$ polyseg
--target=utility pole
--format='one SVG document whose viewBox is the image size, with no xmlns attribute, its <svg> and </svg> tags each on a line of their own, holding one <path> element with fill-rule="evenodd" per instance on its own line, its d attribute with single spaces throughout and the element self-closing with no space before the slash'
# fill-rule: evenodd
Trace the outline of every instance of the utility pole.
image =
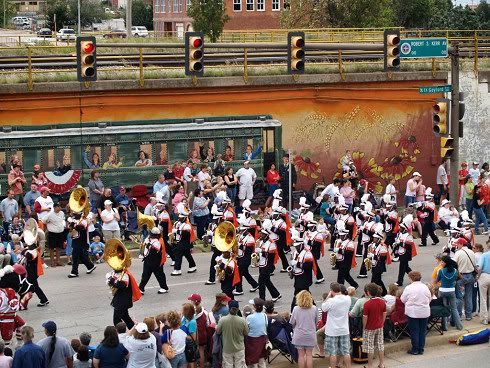
<svg viewBox="0 0 490 368">
<path fill-rule="evenodd" d="M 459 51 L 459 44 L 456 44 L 449 50 L 451 59 L 451 83 L 452 87 L 451 96 L 451 129 L 450 133 L 453 140 L 452 142 L 453 150 L 450 160 L 450 178 L 451 182 L 449 195 L 455 207 L 458 205 L 459 173 L 458 175 L 459 167 L 459 96 Z"/>
<path fill-rule="evenodd" d="M 77 35 L 80 36 L 81 34 L 81 0 L 78 0 L 77 3 Z"/>
<path fill-rule="evenodd" d="M 128 38 L 132 36 L 131 30 L 132 26 L 132 0 L 127 0 L 126 5 L 126 22 L 127 36 Z"/>
</svg>

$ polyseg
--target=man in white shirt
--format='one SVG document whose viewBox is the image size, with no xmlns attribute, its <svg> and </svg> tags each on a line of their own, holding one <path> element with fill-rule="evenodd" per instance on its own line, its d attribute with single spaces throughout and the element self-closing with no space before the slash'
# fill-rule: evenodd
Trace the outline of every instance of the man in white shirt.
<svg viewBox="0 0 490 368">
<path fill-rule="evenodd" d="M 469 174 L 471 177 L 473 184 L 476 185 L 480 176 L 480 171 L 478 167 L 478 162 L 473 162 L 472 164 L 472 168 L 469 169 Z"/>
<path fill-rule="evenodd" d="M 464 288 L 464 307 L 466 319 L 468 321 L 472 319 L 473 301 L 473 287 L 475 280 L 474 271 L 476 271 L 476 262 L 474 252 L 470 249 L 466 247 L 464 241 L 458 241 L 456 245 L 458 249 L 455 253 L 454 260 L 458 266 L 458 270 L 461 275 L 461 279 L 457 281 L 457 288 Z"/>
<path fill-rule="evenodd" d="M 185 191 L 188 194 L 194 190 L 195 186 L 191 184 L 195 181 L 194 175 L 193 177 L 192 172 L 193 163 L 190 159 L 187 163 L 187 165 L 184 170 L 183 175 L 183 179 L 184 183 Z"/>
<path fill-rule="evenodd" d="M 201 190 L 204 190 L 204 182 L 207 180 L 211 180 L 211 177 L 208 171 L 209 171 L 208 166 L 207 164 L 203 164 L 201 167 L 201 169 L 197 175 L 198 181 L 199 186 Z"/>
<path fill-rule="evenodd" d="M 341 285 L 335 282 L 330 284 L 330 293 L 326 300 L 322 305 L 322 311 L 328 313 L 328 316 L 325 328 L 325 352 L 330 355 L 330 367 L 337 367 L 337 356 L 342 356 L 344 361 L 344 367 L 351 368 L 350 351 L 349 318 L 349 311 L 351 303 L 350 297 L 341 293 Z"/>
<path fill-rule="evenodd" d="M 392 178 L 387 186 L 386 185 L 385 194 L 386 194 L 390 195 L 391 199 L 396 203 L 397 203 L 397 197 L 398 189 L 397 191 L 395 185 L 396 179 L 394 178 Z"/>
<path fill-rule="evenodd" d="M 236 175 L 239 180 L 239 192 L 238 197 L 240 201 L 240 207 L 242 204 L 245 199 L 253 200 L 253 186 L 257 177 L 255 172 L 250 166 L 250 162 L 245 160 L 244 166 L 237 171 Z"/>
<path fill-rule="evenodd" d="M 325 187 L 318 197 L 316 199 L 317 203 L 320 203 L 322 199 L 326 195 L 330 196 L 329 197 L 329 201 L 330 203 L 334 203 L 334 198 L 335 198 L 340 195 L 340 193 L 339 188 L 341 184 L 341 180 L 337 178 L 335 178 L 332 183 L 331 183 Z"/>
<path fill-rule="evenodd" d="M 443 158 L 441 163 L 439 167 L 438 166 L 436 182 L 439 188 L 439 191 L 440 195 L 442 201 L 443 198 L 447 198 L 448 194 L 448 178 L 446 169 L 447 159 L 448 158 Z"/>
<path fill-rule="evenodd" d="M 63 266 L 60 259 L 60 253 L 63 248 L 66 239 L 65 226 L 65 215 L 61 209 L 60 203 L 53 203 L 54 210 L 49 213 L 48 214 L 45 220 L 48 232 L 48 245 L 50 252 L 50 257 L 51 267 Z M 56 262 L 54 261 L 56 256 Z"/>
<path fill-rule="evenodd" d="M 52 199 L 49 195 L 49 188 L 45 187 L 44 187 L 40 189 L 41 195 L 36 200 L 34 204 L 34 208 L 35 210 L 38 215 L 39 220 L 40 220 L 44 223 L 48 215 L 53 209 L 53 204 L 54 204 Z"/>
</svg>

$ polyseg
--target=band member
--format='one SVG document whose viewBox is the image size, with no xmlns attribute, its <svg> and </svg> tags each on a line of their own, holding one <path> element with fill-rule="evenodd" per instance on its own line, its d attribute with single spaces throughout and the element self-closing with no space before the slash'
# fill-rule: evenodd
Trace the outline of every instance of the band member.
<svg viewBox="0 0 490 368">
<path fill-rule="evenodd" d="M 350 273 L 351 268 L 355 268 L 357 264 L 354 252 L 355 252 L 355 246 L 353 240 L 350 239 L 349 234 L 349 230 L 345 228 L 345 224 L 343 221 L 339 220 L 336 225 L 339 238 L 336 241 L 334 249 L 336 264 L 338 271 L 337 283 L 344 284 L 346 280 L 351 286 L 357 289 L 359 285 L 352 277 Z"/>
<path fill-rule="evenodd" d="M 291 312 L 296 304 L 296 295 L 301 291 L 306 289 L 308 292 L 313 282 L 313 272 L 316 275 L 317 270 L 315 266 L 316 265 L 314 257 L 309 246 L 304 244 L 304 240 L 299 237 L 299 233 L 297 233 L 293 240 L 295 249 L 291 255 L 290 277 L 294 278 L 294 293 L 291 305 Z"/>
<path fill-rule="evenodd" d="M 354 209 L 353 213 L 356 221 L 356 225 L 359 230 L 361 232 L 364 224 L 367 220 L 365 214 L 366 204 L 369 197 L 369 194 L 365 194 L 361 197 L 361 201 L 359 207 L 360 208 L 354 208 Z M 362 236 L 358 236 L 357 240 L 356 257 L 362 257 L 363 255 L 363 250 L 362 241 L 361 243 Z M 371 206 L 373 205 L 369 202 Z"/>
<path fill-rule="evenodd" d="M 165 250 L 172 260 L 171 266 L 175 265 L 174 264 L 174 260 L 173 249 L 169 243 L 169 235 L 172 234 L 172 223 L 170 215 L 166 208 L 166 205 L 162 202 L 158 202 L 161 206 L 157 217 L 158 221 L 158 226 L 161 232 L 161 238 L 164 240 Z"/>
<path fill-rule="evenodd" d="M 377 228 L 373 236 L 373 240 L 369 247 L 368 254 L 368 258 L 371 265 L 371 269 L 372 275 L 371 282 L 377 284 L 382 288 L 383 292 L 383 296 L 387 294 L 387 290 L 382 280 L 382 275 L 386 270 L 386 265 L 391 263 L 391 259 L 388 246 L 382 241 L 384 235 L 383 233 L 385 230 L 382 226 Z"/>
<path fill-rule="evenodd" d="M 313 220 L 313 214 L 310 215 L 312 216 L 308 216 L 307 230 L 304 235 L 304 242 L 305 246 L 309 247 L 314 257 L 315 262 L 316 274 L 316 284 L 322 284 L 325 280 L 318 263 L 319 263 L 320 258 L 324 256 L 324 239 L 323 235 L 317 229 L 317 222 Z"/>
<path fill-rule="evenodd" d="M 197 271 L 196 265 L 191 252 L 195 238 L 195 233 L 188 219 L 190 212 L 182 202 L 177 206 L 178 216 L 178 220 L 174 225 L 172 232 L 174 235 L 174 252 L 175 258 L 174 271 L 170 274 L 173 276 L 178 276 L 182 274 L 181 268 L 182 264 L 182 258 L 185 257 L 189 264 L 188 273 L 193 273 Z"/>
<path fill-rule="evenodd" d="M 223 213 L 217 205 L 213 204 L 211 211 L 212 216 L 213 214 L 212 220 L 209 224 L 206 234 L 204 236 L 207 244 L 211 245 L 212 254 L 210 262 L 209 274 L 209 278 L 205 283 L 205 285 L 211 285 L 215 284 L 216 274 L 216 268 L 215 270 L 217 256 L 218 257 L 223 254 L 215 247 L 214 240 L 214 232 L 216 228 L 223 220 Z"/>
<path fill-rule="evenodd" d="M 219 277 L 222 293 L 226 294 L 230 299 L 234 300 L 234 293 L 233 291 L 235 287 L 240 281 L 240 277 L 239 268 L 235 258 L 230 251 L 222 252 L 222 255 L 217 257 L 216 261 L 217 265 L 217 272 Z"/>
<path fill-rule="evenodd" d="M 432 194 L 432 190 L 429 186 L 426 190 L 425 196 L 427 200 L 418 206 L 416 206 L 418 214 L 419 219 L 422 224 L 421 246 L 427 246 L 427 237 L 429 234 L 433 242 L 432 245 L 435 245 L 439 243 L 439 239 L 435 233 L 435 212 L 436 206 L 433 201 L 434 195 Z"/>
<path fill-rule="evenodd" d="M 461 237 L 468 241 L 468 246 L 471 250 L 473 248 L 475 244 L 475 240 L 474 233 L 472 227 L 474 225 L 474 221 L 470 218 L 467 210 L 463 210 L 460 215 L 461 219 Z"/>
<path fill-rule="evenodd" d="M 38 297 L 40 301 L 37 305 L 39 307 L 43 307 L 49 304 L 49 300 L 40 287 L 38 282 L 38 278 L 44 274 L 41 258 L 41 252 L 38 246 L 38 237 L 32 236 L 32 232 L 28 231 L 24 231 L 24 241 L 28 248 L 23 250 L 21 254 L 23 256 L 23 260 L 20 262 L 25 264 L 25 268 L 27 272 L 27 281 L 33 285 L 33 291 Z"/>
<path fill-rule="evenodd" d="M 110 305 L 114 307 L 113 316 L 113 322 L 114 326 L 121 321 L 125 322 L 128 329 L 132 329 L 134 323 L 129 314 L 128 310 L 132 307 L 134 302 L 138 301 L 142 295 L 132 274 L 127 269 L 120 271 L 113 271 L 107 274 L 106 273 L 107 284 L 113 289 L 113 298 Z"/>
<path fill-rule="evenodd" d="M 257 222 L 252 216 L 253 211 L 252 211 L 250 207 L 251 205 L 251 201 L 247 199 L 244 201 L 242 205 L 243 225 L 252 228 L 252 234 L 255 240 L 257 240 L 259 236 L 259 228 Z"/>
<path fill-rule="evenodd" d="M 266 300 L 266 289 L 270 292 L 273 302 L 279 300 L 282 296 L 273 284 L 270 276 L 273 271 L 278 258 L 276 240 L 277 242 L 277 236 L 271 232 L 272 224 L 271 220 L 265 219 L 262 225 L 260 242 L 258 242 L 255 252 L 259 254 L 259 281 L 258 279 L 259 286 L 259 296 L 262 300 Z"/>
<path fill-rule="evenodd" d="M 413 216 L 409 214 L 404 217 L 402 223 L 400 223 L 400 230 L 397 237 L 394 247 L 395 247 L 394 252 L 399 258 L 399 271 L 398 278 L 396 284 L 401 287 L 403 284 L 404 275 L 409 273 L 411 270 L 409 263 L 416 254 L 416 250 L 414 241 L 411 232 L 412 228 Z"/>
<path fill-rule="evenodd" d="M 80 263 L 84 264 L 87 269 L 86 273 L 90 274 L 97 268 L 90 260 L 88 252 L 89 247 L 88 240 L 88 227 L 87 220 L 82 218 L 82 213 L 73 213 L 72 218 L 68 218 L 69 228 L 70 234 L 72 238 L 72 268 L 71 272 L 68 276 L 68 278 L 74 278 L 79 276 L 78 269 Z"/>
<path fill-rule="evenodd" d="M 365 210 L 363 214 L 364 220 L 361 230 L 361 254 L 363 258 L 358 277 L 359 279 L 368 277 L 366 268 L 364 260 L 366 259 L 368 252 L 368 245 L 372 242 L 377 223 L 374 220 L 375 214 L 372 209 L 372 205 L 369 201 L 365 205 Z"/>
<path fill-rule="evenodd" d="M 142 294 L 144 294 L 146 284 L 147 284 L 152 274 L 154 274 L 159 284 L 160 288 L 157 294 L 163 294 L 168 292 L 168 288 L 165 274 L 163 269 L 166 258 L 165 244 L 161 237 L 161 233 L 159 227 L 154 227 L 151 231 L 149 237 L 145 239 L 144 244 L 143 257 L 143 270 L 139 287 Z"/>
<path fill-rule="evenodd" d="M 453 219 L 450 224 L 450 228 L 449 232 L 450 236 L 446 245 L 443 247 L 442 252 L 449 256 L 453 259 L 458 248 L 457 247 L 460 242 L 464 245 L 468 245 L 469 243 L 462 235 L 462 229 L 459 228 L 457 219 Z"/>
<path fill-rule="evenodd" d="M 25 325 L 25 321 L 17 314 L 21 305 L 15 291 L 11 288 L 0 288 L 0 329 L 1 337 L 5 344 L 5 346 L 9 346 L 15 330 L 17 343 L 21 343 L 22 339 L 20 331 L 20 328 Z"/>
<path fill-rule="evenodd" d="M 282 273 L 286 273 L 289 265 L 286 255 L 290 251 L 289 247 L 290 243 L 290 230 L 284 218 L 283 218 L 287 213 L 286 209 L 280 206 L 272 209 L 271 215 L 272 217 L 272 227 L 271 231 L 276 235 L 277 235 L 277 239 L 276 243 L 278 248 L 278 253 L 282 263 L 282 269 L 279 271 Z"/>
<path fill-rule="evenodd" d="M 240 273 L 240 281 L 233 292 L 234 295 L 243 295 L 243 278 L 245 278 L 251 287 L 250 292 L 255 292 L 259 287 L 259 285 L 255 279 L 250 275 L 249 270 L 252 260 L 252 256 L 255 252 L 256 241 L 254 236 L 255 230 L 245 224 L 246 220 L 244 218 L 240 221 L 245 222 L 239 227 L 238 246 L 238 251 L 237 260 Z"/>
<path fill-rule="evenodd" d="M 237 229 L 238 225 L 237 217 L 232 205 L 231 206 L 231 201 L 229 197 L 225 196 L 222 202 L 223 211 L 223 215 L 224 221 L 228 221 L 232 223 Z"/>
<path fill-rule="evenodd" d="M 384 224 L 384 230 L 386 237 L 384 243 L 387 246 L 391 249 L 396 239 L 397 234 L 399 230 L 399 218 L 396 206 L 396 203 L 389 194 L 383 195 L 383 201 L 385 204 L 385 208 L 382 212 L 381 217 Z"/>
<path fill-rule="evenodd" d="M 299 233 L 299 237 L 303 237 L 305 232 L 307 231 L 307 227 L 308 219 L 311 218 L 310 211 L 310 205 L 306 203 L 306 197 L 300 197 L 299 204 L 299 216 L 294 226 L 298 229 Z"/>
<path fill-rule="evenodd" d="M 282 200 L 283 202 L 282 193 L 282 189 L 276 189 L 273 193 L 273 198 L 271 208 L 273 209 L 278 207 L 281 206 Z"/>
</svg>

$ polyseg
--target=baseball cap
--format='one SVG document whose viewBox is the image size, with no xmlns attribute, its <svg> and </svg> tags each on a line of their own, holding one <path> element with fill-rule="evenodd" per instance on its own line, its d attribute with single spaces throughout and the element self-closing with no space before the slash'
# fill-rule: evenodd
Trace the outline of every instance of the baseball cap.
<svg viewBox="0 0 490 368">
<path fill-rule="evenodd" d="M 471 164 L 475 165 L 478 165 L 478 162 L 475 161 Z"/>
<path fill-rule="evenodd" d="M 239 305 L 238 301 L 234 300 L 230 300 L 228 303 L 228 307 L 231 308 L 235 308 L 239 309 Z"/>
<path fill-rule="evenodd" d="M 256 306 L 263 306 L 264 304 L 264 300 L 260 299 L 262 298 L 257 297 L 256 298 L 249 300 L 249 304 Z"/>
<path fill-rule="evenodd" d="M 144 333 L 148 332 L 148 328 L 146 324 L 144 323 L 138 323 L 135 327 L 136 331 L 141 334 Z"/>
<path fill-rule="evenodd" d="M 53 334 L 56 332 L 57 328 L 57 326 L 55 322 L 53 321 L 47 321 L 42 324 L 42 327 L 46 329 L 45 330 L 51 334 Z"/>
<path fill-rule="evenodd" d="M 108 205 L 112 205 L 112 201 L 110 200 L 105 200 L 104 202 L 104 206 Z"/>
<path fill-rule="evenodd" d="M 199 302 L 197 303 L 201 302 L 202 299 L 200 295 L 198 294 L 194 294 L 190 295 L 187 299 L 194 302 Z"/>
</svg>

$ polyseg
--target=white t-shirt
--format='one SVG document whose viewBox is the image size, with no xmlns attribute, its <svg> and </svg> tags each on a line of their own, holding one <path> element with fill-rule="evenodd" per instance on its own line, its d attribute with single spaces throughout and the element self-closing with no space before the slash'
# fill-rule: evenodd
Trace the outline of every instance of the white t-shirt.
<svg viewBox="0 0 490 368">
<path fill-rule="evenodd" d="M 351 297 L 344 295 L 337 295 L 332 298 L 327 299 L 322 305 L 322 311 L 327 312 L 328 314 L 325 331 L 325 335 L 330 336 L 340 336 L 349 335 L 349 317 L 348 315 L 351 304 Z"/>
<path fill-rule="evenodd" d="M 155 359 L 157 350 L 156 339 L 151 333 L 149 338 L 145 340 L 140 340 L 136 339 L 132 336 L 128 337 L 124 345 L 129 352 L 129 358 L 127 368 L 155 368 Z"/>
<path fill-rule="evenodd" d="M 95 227 L 93 222 L 92 222 L 94 218 L 94 213 L 90 212 L 89 213 L 86 218 L 88 223 L 89 223 L 88 228 L 88 232 L 90 233 L 94 231 L 95 231 Z"/>
<path fill-rule="evenodd" d="M 199 171 L 197 175 L 199 182 L 199 186 L 201 190 L 204 190 L 204 181 L 207 180 L 211 180 L 211 176 L 207 172 Z"/>
<path fill-rule="evenodd" d="M 164 333 L 166 334 L 170 334 L 170 344 L 177 354 L 183 353 L 185 351 L 186 339 L 187 336 L 185 332 L 179 328 L 180 329 L 174 330 L 169 330 Z"/>
<path fill-rule="evenodd" d="M 416 195 L 416 189 L 413 190 L 413 192 L 410 188 L 410 186 L 411 184 L 416 185 L 415 180 L 412 178 L 407 181 L 406 190 L 405 196 L 415 197 Z"/>
<path fill-rule="evenodd" d="M 392 199 L 396 201 L 396 189 L 394 185 L 390 183 L 386 186 L 385 193 L 385 194 L 389 194 L 392 198 Z"/>
<path fill-rule="evenodd" d="M 389 310 L 394 306 L 396 301 L 396 297 L 388 294 L 383 297 L 384 301 L 385 300 L 387 308 L 387 310 Z"/>
<path fill-rule="evenodd" d="M 438 168 L 437 173 L 436 183 L 439 184 L 446 185 L 448 184 L 448 180 L 446 170 L 444 166 L 442 165 L 441 164 Z"/>
<path fill-rule="evenodd" d="M 256 179 L 256 175 L 255 171 L 251 168 L 245 169 L 246 168 L 241 168 L 237 171 L 236 175 L 239 179 L 239 184 L 243 186 L 252 186 L 255 179 Z"/>
<path fill-rule="evenodd" d="M 39 202 L 41 209 L 46 208 L 51 208 L 51 211 L 53 211 L 54 202 L 50 196 L 48 196 L 45 198 L 41 196 L 39 196 L 36 200 L 35 202 Z M 38 214 L 38 218 L 44 223 L 50 211 L 44 211 L 39 213 Z"/>
<path fill-rule="evenodd" d="M 14 358 L 7 356 L 4 355 L 0 356 L 0 368 L 8 368 L 12 367 L 13 359 Z"/>
<path fill-rule="evenodd" d="M 186 182 L 188 182 L 192 181 L 193 177 L 192 176 L 192 171 L 190 167 L 187 167 L 184 169 L 183 178 Z"/>
<path fill-rule="evenodd" d="M 470 169 L 469 170 L 469 175 L 471 176 L 473 183 L 474 184 L 476 185 L 478 181 L 478 179 L 480 175 L 480 171 L 477 167 L 476 169 L 472 168 Z"/>
<path fill-rule="evenodd" d="M 331 183 L 321 192 L 320 197 L 322 197 L 326 195 L 327 194 L 329 195 L 330 201 L 333 201 L 334 197 L 340 195 L 339 186 L 338 188 L 335 184 Z"/>
<path fill-rule="evenodd" d="M 50 232 L 54 233 L 58 233 L 58 234 L 63 232 L 65 227 L 65 216 L 62 210 L 57 213 L 53 211 L 49 212 L 45 219 L 45 223 L 47 224 L 47 230 Z"/>
<path fill-rule="evenodd" d="M 104 209 L 101 213 L 101 217 L 103 220 L 102 226 L 102 230 L 113 231 L 119 230 L 119 226 L 118 222 L 115 217 L 115 211 L 113 208 L 110 212 L 106 209 Z M 104 220 L 108 220 L 111 222 L 104 222 Z"/>
</svg>

